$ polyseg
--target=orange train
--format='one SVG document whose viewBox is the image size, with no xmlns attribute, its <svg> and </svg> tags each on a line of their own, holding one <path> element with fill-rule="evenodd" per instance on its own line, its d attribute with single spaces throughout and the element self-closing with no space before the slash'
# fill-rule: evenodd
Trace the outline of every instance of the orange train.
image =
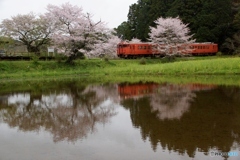
<svg viewBox="0 0 240 160">
<path fill-rule="evenodd" d="M 157 50 L 157 46 L 156 44 L 144 43 L 126 43 L 122 42 L 117 45 L 117 53 L 118 57 L 123 58 L 129 58 L 146 57 L 165 56 L 165 53 L 162 51 Z M 215 55 L 218 51 L 218 44 L 212 43 L 193 43 L 189 45 L 188 46 L 189 50 L 184 50 L 183 52 L 183 48 L 185 48 L 184 44 L 180 46 L 177 47 L 177 51 L 180 52 L 182 51 L 184 54 L 189 55 Z M 159 50 L 164 50 L 164 45 L 161 45 L 160 47 L 161 49 Z"/>
</svg>

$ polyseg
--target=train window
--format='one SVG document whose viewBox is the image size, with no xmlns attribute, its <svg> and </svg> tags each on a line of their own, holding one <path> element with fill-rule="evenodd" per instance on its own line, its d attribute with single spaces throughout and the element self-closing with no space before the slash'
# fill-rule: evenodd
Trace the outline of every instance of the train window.
<svg viewBox="0 0 240 160">
<path fill-rule="evenodd" d="M 143 46 L 143 49 L 146 49 L 146 46 Z"/>
<path fill-rule="evenodd" d="M 119 45 L 119 48 L 123 48 L 129 46 L 127 45 Z"/>
</svg>

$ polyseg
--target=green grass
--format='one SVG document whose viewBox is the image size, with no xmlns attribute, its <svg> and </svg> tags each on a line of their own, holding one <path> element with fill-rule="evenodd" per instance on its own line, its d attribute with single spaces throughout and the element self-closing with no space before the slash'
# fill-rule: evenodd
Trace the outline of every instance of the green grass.
<svg viewBox="0 0 240 160">
<path fill-rule="evenodd" d="M 213 85 L 236 86 L 240 86 L 240 76 L 225 76 L 219 75 L 215 76 L 211 75 L 203 76 L 204 75 L 197 76 L 67 76 L 54 78 L 52 77 L 43 77 L 32 79 L 27 79 L 23 78 L 13 79 L 9 80 L 9 79 L 0 80 L 0 84 L 1 88 L 0 90 L 0 94 L 7 93 L 10 91 L 17 91 L 21 92 L 30 90 L 35 93 L 43 92 L 52 88 L 57 88 L 62 89 L 67 86 L 72 87 L 76 87 L 81 88 L 81 86 L 86 86 L 90 84 L 92 85 L 95 84 L 119 84 L 123 83 L 126 84 L 137 83 L 141 82 L 142 83 L 151 82 L 160 84 L 164 83 L 179 84 L 188 84 L 192 83 L 207 84 Z"/>
<path fill-rule="evenodd" d="M 69 65 L 63 62 L 59 63 L 55 61 L 0 61 L 0 78 L 3 79 L 26 78 L 52 77 L 71 76 L 102 76 L 106 75 L 111 76 L 151 76 L 149 75 L 157 76 L 161 75 L 168 76 L 175 76 L 182 75 L 180 76 L 213 75 L 240 75 L 240 57 L 229 57 L 225 58 L 213 57 L 203 57 L 197 58 L 191 57 L 189 58 L 179 58 L 176 62 L 168 63 L 163 63 L 158 59 L 146 59 L 144 64 L 140 64 L 141 59 L 129 60 L 113 60 L 105 61 L 100 59 L 80 60 L 75 61 L 75 65 Z"/>
</svg>

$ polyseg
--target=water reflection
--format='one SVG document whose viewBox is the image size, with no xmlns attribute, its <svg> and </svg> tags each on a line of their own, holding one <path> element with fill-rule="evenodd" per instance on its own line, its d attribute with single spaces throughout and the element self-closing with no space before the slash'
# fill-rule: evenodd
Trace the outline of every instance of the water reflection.
<svg viewBox="0 0 240 160">
<path fill-rule="evenodd" d="M 136 84 L 132 84 L 128 85 L 129 84 L 123 84 L 119 85 L 118 90 L 121 98 L 125 100 L 128 99 L 133 99 L 137 100 L 144 97 L 149 97 L 150 101 L 150 104 L 152 112 L 156 112 L 159 119 L 180 119 L 183 114 L 189 110 L 190 104 L 196 96 L 195 92 L 197 91 L 210 90 L 216 88 L 216 87 L 217 86 L 213 85 L 193 84 L 183 85 L 161 84 L 151 83 L 140 83 Z"/>
<path fill-rule="evenodd" d="M 240 120 L 239 116 L 240 110 L 239 106 L 240 102 L 240 89 L 235 87 L 219 87 L 212 85 L 198 85 L 194 84 L 186 85 L 174 85 L 164 84 L 155 88 L 155 92 L 150 95 L 137 99 L 129 98 L 122 101 L 122 105 L 130 111 L 132 122 L 134 126 L 141 129 L 142 138 L 145 140 L 149 139 L 152 145 L 152 149 L 156 151 L 158 146 L 171 151 L 177 152 L 183 155 L 187 152 L 190 157 L 194 157 L 197 151 L 203 152 L 207 154 L 214 149 L 220 150 L 224 152 L 228 152 L 235 146 L 239 147 L 240 124 Z"/>
<path fill-rule="evenodd" d="M 162 84 L 152 83 L 126 83 L 118 84 L 90 85 L 86 86 L 71 82 L 44 90 L 16 91 L 1 93 L 0 98 L 0 122 L 4 123 L 13 128 L 16 127 L 21 131 L 26 132 L 26 131 L 37 132 L 43 130 L 51 134 L 54 142 L 75 142 L 80 139 L 86 138 L 86 142 L 92 133 L 98 134 L 99 124 L 108 126 L 110 131 L 104 135 L 108 135 L 113 132 L 120 139 L 121 143 L 125 142 L 127 138 L 122 135 L 122 131 L 127 133 L 137 128 L 142 139 L 136 142 L 137 146 L 143 142 L 150 142 L 152 150 L 156 153 L 166 151 L 186 157 L 196 158 L 201 152 L 208 156 L 213 151 L 217 151 L 228 152 L 232 150 L 239 150 L 240 138 L 240 110 L 239 106 L 240 102 L 240 87 L 228 87 L 212 85 L 194 84 L 184 84 L 179 85 L 166 83 Z M 124 117 L 117 106 L 120 104 L 129 113 L 131 120 L 130 122 L 122 118 L 116 119 L 118 117 Z M 110 149 L 109 142 L 98 138 L 101 144 L 105 144 L 106 150 Z M 153 157 L 154 152 L 146 156 Z M 129 124 L 134 127 L 128 129 Z M 136 153 L 140 154 L 136 147 Z M 122 145 L 115 145 L 116 148 Z M 227 155 L 222 157 L 229 158 Z M 113 123 L 107 123 L 112 121 L 114 119 Z M 136 157 L 127 157 L 133 159 Z"/>
<path fill-rule="evenodd" d="M 17 127 L 23 131 L 38 131 L 41 127 L 52 134 L 54 142 L 65 140 L 70 141 L 75 141 L 87 136 L 88 133 L 95 131 L 95 125 L 98 123 L 104 124 L 108 122 L 110 118 L 116 114 L 114 107 L 116 100 L 115 96 L 117 96 L 115 85 L 111 86 L 89 86 L 85 88 L 79 88 L 71 87 L 64 91 L 51 91 L 48 93 L 16 93 L 2 96 L 0 103 L 1 108 L 0 113 L 1 120 L 8 124 L 11 127 Z M 112 96 L 108 96 L 108 93 L 112 93 Z"/>
</svg>

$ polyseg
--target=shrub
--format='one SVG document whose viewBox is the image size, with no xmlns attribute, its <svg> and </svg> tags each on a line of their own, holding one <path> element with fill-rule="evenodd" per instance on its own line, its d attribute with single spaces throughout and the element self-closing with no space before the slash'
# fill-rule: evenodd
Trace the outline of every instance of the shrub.
<svg viewBox="0 0 240 160">
<path fill-rule="evenodd" d="M 140 60 L 140 64 L 143 65 L 145 65 L 146 64 L 146 60 L 143 56 Z"/>
<path fill-rule="evenodd" d="M 107 62 L 109 61 L 109 58 L 108 57 L 104 57 L 104 61 Z"/>
<path fill-rule="evenodd" d="M 220 51 L 215 54 L 218 56 L 222 56 L 223 55 L 222 52 L 220 52 Z"/>
<path fill-rule="evenodd" d="M 34 54 L 35 55 L 31 56 L 31 60 L 34 62 L 32 63 L 36 65 L 39 64 L 39 56 L 38 56 Z"/>
<path fill-rule="evenodd" d="M 165 63 L 174 62 L 176 59 L 177 58 L 173 55 L 168 55 L 164 57 L 160 60 L 162 61 L 160 62 Z"/>
</svg>

